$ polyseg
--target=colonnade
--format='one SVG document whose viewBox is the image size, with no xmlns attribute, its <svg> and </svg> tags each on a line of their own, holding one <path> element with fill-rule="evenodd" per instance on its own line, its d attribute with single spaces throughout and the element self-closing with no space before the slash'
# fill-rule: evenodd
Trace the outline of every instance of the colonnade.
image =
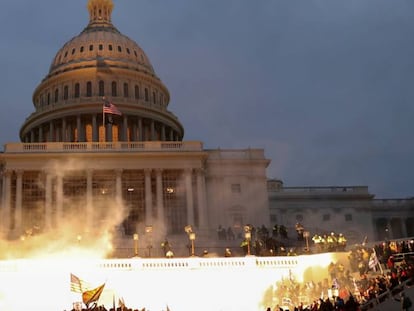
<svg viewBox="0 0 414 311">
<path fill-rule="evenodd" d="M 104 121 L 102 114 L 80 115 L 71 118 L 65 117 L 55 119 L 31 129 L 23 138 L 25 143 L 42 142 L 85 142 L 90 141 L 94 142 L 103 141 L 152 141 L 156 140 L 167 141 L 176 141 L 181 140 L 180 133 L 169 126 L 155 120 L 136 116 L 129 116 L 124 114 L 120 117 L 121 121 L 117 125 L 106 121 L 104 133 L 99 131 Z M 118 127 L 118 137 L 112 137 L 113 127 Z"/>
<path fill-rule="evenodd" d="M 413 230 L 411 229 L 414 223 L 414 217 L 403 218 L 405 217 L 394 217 L 390 218 L 386 217 L 378 217 L 374 222 L 377 236 L 376 238 L 380 240 L 384 240 L 397 239 L 413 235 L 412 234 Z"/>
<path fill-rule="evenodd" d="M 13 231 L 17 232 L 22 231 L 23 219 L 23 181 L 24 171 L 19 169 L 13 170 L 8 169 L 3 172 L 2 187 L 2 227 L 5 232 Z M 208 230 L 208 221 L 205 178 L 204 171 L 200 169 L 187 168 L 182 170 L 184 180 L 185 192 L 185 196 L 186 224 L 191 225 L 202 231 Z M 44 176 L 44 221 L 43 225 L 45 230 L 57 227 L 63 222 L 64 214 L 63 208 L 64 202 L 64 175 L 59 173 L 45 170 L 41 172 Z M 165 210 L 163 177 L 163 169 L 149 169 L 143 169 L 144 177 L 145 205 L 145 225 L 152 225 L 156 222 L 163 223 L 165 219 Z M 88 221 L 87 225 L 92 226 L 94 208 L 93 183 L 100 180 L 94 180 L 94 173 L 97 170 L 90 169 L 85 170 L 86 182 L 84 219 Z M 125 198 L 123 195 L 123 184 L 122 175 L 123 169 L 114 169 L 113 172 L 115 177 L 114 192 L 113 198 L 117 205 L 121 206 Z M 151 185 L 153 179 L 156 183 L 154 194 Z M 195 217 L 195 206 L 198 210 L 198 218 Z M 196 184 L 196 190 L 192 181 L 195 176 Z M 153 217 L 154 213 L 157 219 Z M 156 209 L 155 213 L 152 209 Z"/>
</svg>

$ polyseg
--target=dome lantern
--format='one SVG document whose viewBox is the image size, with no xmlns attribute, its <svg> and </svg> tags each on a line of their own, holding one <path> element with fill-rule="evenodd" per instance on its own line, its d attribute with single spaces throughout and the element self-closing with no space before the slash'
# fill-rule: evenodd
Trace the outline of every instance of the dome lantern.
<svg viewBox="0 0 414 311">
<path fill-rule="evenodd" d="M 89 0 L 88 4 L 88 8 L 90 17 L 89 26 L 95 25 L 110 24 L 111 24 L 111 15 L 113 8 L 113 4 L 112 0 Z"/>
</svg>

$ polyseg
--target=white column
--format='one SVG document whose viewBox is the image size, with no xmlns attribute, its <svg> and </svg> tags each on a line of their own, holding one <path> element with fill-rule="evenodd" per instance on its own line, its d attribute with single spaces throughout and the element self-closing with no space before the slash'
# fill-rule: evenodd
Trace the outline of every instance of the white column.
<svg viewBox="0 0 414 311">
<path fill-rule="evenodd" d="M 10 227 L 11 205 L 11 176 L 12 172 L 8 170 L 7 169 L 4 173 L 5 179 L 5 185 L 3 213 L 3 226 L 5 234 L 9 233 Z"/>
<path fill-rule="evenodd" d="M 0 220 L 1 222 L 4 218 L 4 209 L 6 205 L 5 203 L 6 197 L 6 171 L 4 171 L 2 175 L 2 194 L 0 212 L 1 210 L 1 216 Z"/>
<path fill-rule="evenodd" d="M 151 120 L 150 127 L 150 140 L 153 141 L 155 140 L 155 121 L 153 120 Z"/>
<path fill-rule="evenodd" d="M 122 139 L 125 141 L 128 141 L 127 133 L 128 131 L 128 119 L 126 115 L 124 115 L 123 118 L 123 122 L 122 137 L 123 135 Z"/>
<path fill-rule="evenodd" d="M 59 228 L 61 221 L 62 223 L 63 217 L 63 176 L 60 174 L 57 175 L 56 186 L 56 227 Z"/>
<path fill-rule="evenodd" d="M 97 123 L 97 116 L 98 115 L 94 114 L 92 116 L 92 142 L 98 142 L 99 140 L 99 129 Z"/>
<path fill-rule="evenodd" d="M 138 141 L 142 141 L 144 140 L 143 129 L 143 123 L 142 118 L 139 118 L 138 121 Z"/>
<path fill-rule="evenodd" d="M 197 198 L 198 205 L 199 225 L 200 229 L 204 231 L 208 229 L 208 220 L 207 205 L 206 198 L 205 179 L 204 170 L 200 169 L 198 170 L 197 171 L 197 193 L 198 197 Z"/>
<path fill-rule="evenodd" d="M 22 181 L 23 171 L 19 170 L 17 171 L 16 172 L 17 176 L 16 185 L 16 192 L 15 211 L 15 230 L 20 230 L 22 225 Z"/>
<path fill-rule="evenodd" d="M 164 123 L 161 127 L 161 140 L 164 141 L 166 140 L 166 133 L 165 126 Z"/>
<path fill-rule="evenodd" d="M 45 220 L 44 225 L 45 229 L 50 229 L 51 227 L 52 207 L 52 176 L 50 172 L 46 172 L 45 196 Z"/>
<path fill-rule="evenodd" d="M 192 178 L 192 169 L 185 169 L 185 182 L 186 196 L 186 200 L 187 206 L 186 204 L 187 212 L 187 225 L 194 225 L 194 208 L 193 199 Z"/>
<path fill-rule="evenodd" d="M 93 182 L 93 170 L 89 169 L 86 171 L 87 175 L 87 180 L 86 199 L 86 217 L 88 224 L 88 226 L 92 226 L 93 212 L 92 200 L 93 198 L 92 188 Z"/>
<path fill-rule="evenodd" d="M 122 169 L 117 169 L 116 172 L 116 202 L 119 207 L 122 203 Z"/>
<path fill-rule="evenodd" d="M 146 169 L 144 170 L 145 176 L 145 225 L 152 225 L 152 220 L 153 222 L 152 215 L 152 201 L 151 180 L 151 171 L 150 169 Z"/>
<path fill-rule="evenodd" d="M 49 126 L 49 135 L 48 142 L 52 142 L 56 141 L 54 139 L 54 125 L 53 121 L 50 121 Z"/>
<path fill-rule="evenodd" d="M 164 213 L 163 194 L 162 175 L 162 170 L 157 168 L 156 173 L 156 185 L 157 205 L 157 222 L 162 225 L 165 223 L 164 220 Z"/>
<path fill-rule="evenodd" d="M 81 123 L 81 119 L 80 115 L 77 115 L 76 119 L 77 125 L 77 142 L 81 142 L 83 141 L 82 138 L 82 132 Z"/>
<path fill-rule="evenodd" d="M 68 141 L 67 126 L 66 122 L 66 118 L 62 118 L 62 140 L 63 142 L 67 142 Z"/>
</svg>

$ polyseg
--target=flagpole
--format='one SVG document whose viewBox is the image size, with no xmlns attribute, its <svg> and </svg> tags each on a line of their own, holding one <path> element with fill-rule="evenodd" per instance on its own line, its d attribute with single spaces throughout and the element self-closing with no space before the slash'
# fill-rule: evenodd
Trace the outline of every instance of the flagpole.
<svg viewBox="0 0 414 311">
<path fill-rule="evenodd" d="M 380 260 L 379 260 L 377 255 L 376 252 L 375 248 L 373 248 L 374 253 L 377 259 L 377 262 L 380 268 L 381 274 L 383 275 L 384 274 L 383 271 L 382 266 Z"/>
</svg>

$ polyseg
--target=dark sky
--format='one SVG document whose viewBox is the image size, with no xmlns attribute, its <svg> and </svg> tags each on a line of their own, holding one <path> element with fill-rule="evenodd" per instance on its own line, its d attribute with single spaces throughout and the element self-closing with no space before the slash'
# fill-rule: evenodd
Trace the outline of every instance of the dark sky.
<svg viewBox="0 0 414 311">
<path fill-rule="evenodd" d="M 137 42 L 149 57 L 158 75 L 170 91 L 171 99 L 169 108 L 181 121 L 185 129 L 185 140 L 203 141 L 205 149 L 264 148 L 266 157 L 272 161 L 268 169 L 268 177 L 282 179 L 286 186 L 366 186 L 378 198 L 404 198 L 414 196 L 414 102 L 414 0 L 203 0 L 114 0 L 113 23 L 121 32 Z M 0 143 L 17 142 L 20 126 L 33 110 L 32 93 L 47 73 L 52 59 L 64 43 L 81 32 L 88 23 L 87 0 L 3 0 L 0 12 L 0 46 L 2 110 L 0 117 Z"/>
</svg>

